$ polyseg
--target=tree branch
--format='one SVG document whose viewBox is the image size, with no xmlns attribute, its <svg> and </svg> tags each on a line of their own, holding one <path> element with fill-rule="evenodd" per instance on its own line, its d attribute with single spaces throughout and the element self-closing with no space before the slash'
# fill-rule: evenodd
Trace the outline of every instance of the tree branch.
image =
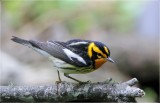
<svg viewBox="0 0 160 103">
<path fill-rule="evenodd" d="M 0 90 L 1 100 L 3 102 L 16 101 L 14 102 L 22 101 L 20 102 L 29 101 L 39 101 L 41 102 L 46 101 L 50 102 L 65 101 L 89 101 L 104 102 L 102 101 L 109 102 L 136 102 L 135 98 L 137 97 L 141 97 L 145 94 L 144 91 L 136 87 L 131 87 L 134 85 L 138 82 L 136 78 L 135 78 L 123 83 L 117 83 L 111 82 L 111 79 L 106 80 L 108 81 L 95 83 L 78 84 L 67 82 L 62 82 L 54 85 L 38 86 L 0 86 Z"/>
</svg>

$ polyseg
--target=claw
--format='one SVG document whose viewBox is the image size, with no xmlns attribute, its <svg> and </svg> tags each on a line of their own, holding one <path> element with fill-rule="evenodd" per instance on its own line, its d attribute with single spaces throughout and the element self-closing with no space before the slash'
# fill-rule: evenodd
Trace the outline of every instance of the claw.
<svg viewBox="0 0 160 103">
<path fill-rule="evenodd" d="M 89 80 L 85 82 L 79 82 L 79 84 L 87 84 L 92 82 Z"/>
<path fill-rule="evenodd" d="M 55 84 L 58 84 L 62 82 L 63 81 L 56 81 Z"/>
<path fill-rule="evenodd" d="M 107 83 L 108 83 L 112 81 L 112 78 L 106 78 L 108 79 L 104 82 Z"/>
</svg>

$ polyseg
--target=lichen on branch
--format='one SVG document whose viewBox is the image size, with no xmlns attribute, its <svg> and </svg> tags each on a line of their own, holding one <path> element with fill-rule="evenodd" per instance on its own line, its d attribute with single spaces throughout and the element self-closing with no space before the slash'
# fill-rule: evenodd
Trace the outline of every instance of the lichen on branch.
<svg viewBox="0 0 160 103">
<path fill-rule="evenodd" d="M 75 101 L 83 101 L 102 102 L 136 102 L 135 98 L 137 97 L 141 97 L 145 95 L 144 91 L 136 87 L 131 87 L 134 85 L 138 82 L 136 78 L 134 78 L 126 82 L 120 83 L 111 82 L 111 81 L 109 78 L 108 80 L 103 82 L 91 83 L 79 84 L 68 82 L 62 82 L 57 84 L 55 83 L 54 85 L 36 86 L 0 86 L 0 90 L 1 100 L 3 102 L 7 102 L 11 101 L 18 102 L 18 101 L 22 102 L 26 101 L 30 101 L 35 102 L 33 101 L 46 102 L 55 102 L 62 101 L 60 102 Z"/>
</svg>

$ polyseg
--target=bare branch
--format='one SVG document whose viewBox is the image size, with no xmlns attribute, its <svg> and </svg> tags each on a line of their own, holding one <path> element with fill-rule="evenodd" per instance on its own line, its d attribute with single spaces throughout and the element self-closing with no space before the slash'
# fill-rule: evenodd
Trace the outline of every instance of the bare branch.
<svg viewBox="0 0 160 103">
<path fill-rule="evenodd" d="M 111 82 L 111 79 L 106 80 L 108 81 L 95 83 L 78 84 L 67 82 L 62 82 L 58 84 L 53 85 L 39 86 L 12 86 L 14 87 L 8 86 L 0 86 L 0 89 L 1 101 L 4 102 L 8 101 L 6 102 L 12 101 L 16 102 L 21 101 L 21 102 L 28 101 L 39 101 L 41 102 L 46 101 L 50 102 L 65 101 L 84 101 L 109 102 L 136 102 L 135 98 L 137 97 L 141 97 L 145 94 L 144 91 L 136 87 L 132 87 L 133 85 L 137 83 L 137 79 L 134 78 L 124 83 L 115 83 Z"/>
<path fill-rule="evenodd" d="M 135 78 L 132 79 L 126 82 L 123 83 L 130 86 L 132 86 L 138 83 L 138 80 Z"/>
</svg>

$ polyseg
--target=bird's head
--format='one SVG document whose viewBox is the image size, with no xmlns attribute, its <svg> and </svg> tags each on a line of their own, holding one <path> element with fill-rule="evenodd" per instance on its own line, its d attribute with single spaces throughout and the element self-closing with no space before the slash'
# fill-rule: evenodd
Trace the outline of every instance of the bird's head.
<svg viewBox="0 0 160 103">
<path fill-rule="evenodd" d="M 113 64 L 114 62 L 110 57 L 110 51 L 108 47 L 104 44 L 100 42 L 91 42 L 88 47 L 88 55 L 92 61 L 93 63 L 94 68 L 97 69 L 98 68 L 103 64 L 108 61 L 112 62 Z"/>
</svg>

